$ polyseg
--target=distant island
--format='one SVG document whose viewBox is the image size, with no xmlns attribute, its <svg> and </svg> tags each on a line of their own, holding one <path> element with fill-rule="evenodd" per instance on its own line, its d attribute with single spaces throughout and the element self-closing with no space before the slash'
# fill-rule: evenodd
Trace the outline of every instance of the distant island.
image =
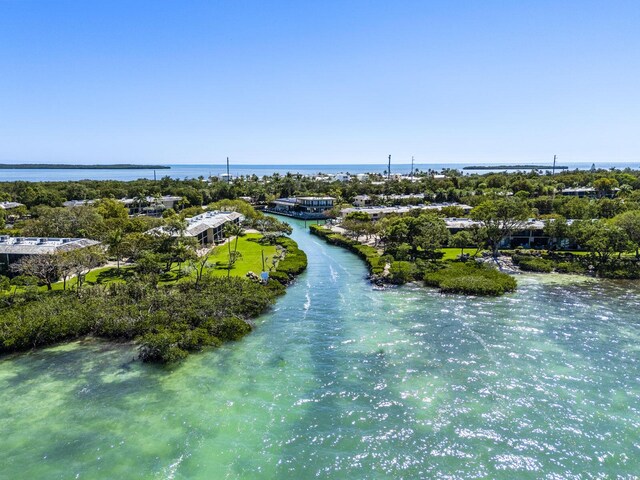
<svg viewBox="0 0 640 480">
<path fill-rule="evenodd" d="M 467 166 L 463 167 L 463 170 L 527 170 L 536 169 L 551 170 L 555 167 L 548 165 L 482 165 L 480 166 Z M 555 169 L 564 170 L 569 169 L 569 166 L 556 166 Z"/>
<path fill-rule="evenodd" d="M 25 164 L 0 164 L 0 169 L 83 169 L 90 169 L 94 170 L 103 169 L 113 170 L 152 169 L 170 169 L 170 166 L 162 165 L 121 164 L 106 164 L 102 165 L 98 164 L 89 165 L 77 164 L 43 164 L 27 163 Z"/>
</svg>

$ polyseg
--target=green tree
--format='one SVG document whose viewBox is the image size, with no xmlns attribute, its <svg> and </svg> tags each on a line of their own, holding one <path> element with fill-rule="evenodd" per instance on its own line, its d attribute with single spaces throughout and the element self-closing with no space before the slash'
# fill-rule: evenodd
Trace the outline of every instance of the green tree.
<svg viewBox="0 0 640 480">
<path fill-rule="evenodd" d="M 625 234 L 635 250 L 637 258 L 639 255 L 640 245 L 640 210 L 629 210 L 614 217 L 613 221 Z"/>
<path fill-rule="evenodd" d="M 111 219 L 128 220 L 128 211 L 122 202 L 111 198 L 103 198 L 95 204 L 96 211 L 105 219 Z"/>
<path fill-rule="evenodd" d="M 586 220 L 573 223 L 569 229 L 569 235 L 577 244 L 591 252 L 598 260 L 600 265 L 607 263 L 616 252 L 619 256 L 630 247 L 629 240 L 623 229 L 618 226 L 612 221 L 601 219 L 592 221 Z"/>
<path fill-rule="evenodd" d="M 224 229 L 224 233 L 226 237 L 228 237 L 227 243 L 228 245 L 228 273 L 227 277 L 230 277 L 230 272 L 233 266 L 236 262 L 241 256 L 237 250 L 239 237 L 243 234 L 243 230 L 241 226 L 231 222 L 230 222 L 225 225 Z M 235 237 L 234 250 L 231 249 L 232 237 Z"/>
<path fill-rule="evenodd" d="M 559 215 L 553 215 L 544 220 L 544 234 L 549 237 L 549 244 L 552 246 L 557 247 L 562 240 L 569 238 L 569 227 L 566 219 Z"/>
<path fill-rule="evenodd" d="M 462 230 L 451 236 L 449 243 L 452 247 L 461 249 L 461 255 L 464 255 L 464 250 L 465 248 L 473 245 L 473 237 L 471 233 L 465 230 Z"/>
<path fill-rule="evenodd" d="M 498 256 L 500 244 L 504 240 L 525 227 L 532 212 L 527 203 L 519 199 L 513 198 L 505 198 L 496 200 L 490 200 L 483 202 L 472 210 L 470 217 L 479 222 L 486 230 L 487 239 L 494 256 Z"/>
<path fill-rule="evenodd" d="M 123 250 L 125 242 L 125 237 L 123 234 L 122 230 L 118 228 L 110 232 L 109 233 L 107 239 L 108 254 L 116 258 L 117 266 L 117 271 L 120 272 L 120 262 L 122 258 Z"/>
</svg>

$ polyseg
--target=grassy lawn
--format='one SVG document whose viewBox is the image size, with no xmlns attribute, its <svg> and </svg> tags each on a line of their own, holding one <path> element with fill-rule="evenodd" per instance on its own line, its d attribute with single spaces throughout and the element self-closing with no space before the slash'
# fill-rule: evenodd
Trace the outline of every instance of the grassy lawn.
<svg viewBox="0 0 640 480">
<path fill-rule="evenodd" d="M 242 253 L 242 257 L 238 260 L 231 271 L 231 275 L 240 276 L 244 276 L 250 271 L 259 275 L 262 270 L 262 252 L 264 249 L 265 264 L 267 267 L 271 264 L 271 260 L 276 253 L 276 246 L 266 245 L 261 245 L 257 240 L 262 236 L 259 234 L 247 234 L 243 237 L 240 237 L 238 241 L 238 251 Z M 215 248 L 212 256 L 209 261 L 218 263 L 213 269 L 213 274 L 217 276 L 226 276 L 229 256 L 227 244 Z M 233 250 L 235 245 L 235 241 L 231 241 L 231 249 Z"/>
<path fill-rule="evenodd" d="M 233 276 L 245 277 L 249 270 L 259 275 L 262 270 L 262 252 L 264 249 L 265 264 L 268 268 L 274 255 L 276 254 L 276 246 L 266 245 L 261 245 L 258 241 L 261 235 L 253 233 L 240 237 L 238 241 L 238 251 L 242 254 L 241 258 L 237 260 L 230 273 Z M 227 276 L 228 272 L 227 268 L 229 256 L 229 247 L 227 243 L 214 248 L 213 252 L 209 259 L 206 270 L 214 276 Z M 174 263 L 170 271 L 163 275 L 161 283 L 165 284 L 178 280 L 183 280 L 191 276 L 195 276 L 195 271 L 189 275 L 185 275 L 186 265 L 182 264 L 182 275 L 178 276 L 178 264 Z M 232 252 L 235 247 L 235 239 L 231 243 Z"/>
</svg>

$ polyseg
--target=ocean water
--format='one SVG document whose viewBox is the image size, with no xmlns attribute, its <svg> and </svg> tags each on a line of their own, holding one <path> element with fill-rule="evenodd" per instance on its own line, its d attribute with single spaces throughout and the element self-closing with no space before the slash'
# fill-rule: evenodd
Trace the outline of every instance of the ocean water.
<svg viewBox="0 0 640 480">
<path fill-rule="evenodd" d="M 242 341 L 194 355 L 179 366 L 168 369 L 137 363 L 133 347 L 95 342 L 78 342 L 0 360 L 0 479 L 97 479 L 130 478 L 169 479 L 467 479 L 472 478 L 527 479 L 638 478 L 640 468 L 640 288 L 637 283 L 590 280 L 579 276 L 521 275 L 518 292 L 496 299 L 444 295 L 416 285 L 377 291 L 367 282 L 364 264 L 352 254 L 309 235 L 300 222 L 293 221 L 295 239 L 309 255 L 309 267 L 270 312 L 258 319 L 255 331 Z"/>
<path fill-rule="evenodd" d="M 97 180 L 118 180 L 129 181 L 141 178 L 154 179 L 154 170 L 96 170 L 92 169 L 80 170 L 47 169 L 21 170 L 6 170 L 0 169 L 0 181 L 58 181 L 92 179 Z M 248 175 L 256 175 L 260 177 L 276 173 L 284 175 L 289 172 L 310 175 L 320 173 L 337 173 L 348 172 L 352 174 L 373 172 L 382 174 L 387 168 L 387 164 L 293 165 L 231 165 L 230 172 L 233 176 Z M 178 179 L 217 176 L 226 172 L 226 165 L 222 164 L 200 165 L 172 164 L 170 169 L 155 170 L 155 178 L 159 179 L 164 176 L 168 176 Z M 425 172 L 430 169 L 439 171 L 445 168 L 461 169 L 470 164 L 415 164 L 415 168 Z M 601 162 L 596 164 L 597 168 L 627 168 L 640 169 L 640 162 L 632 163 Z M 395 173 L 409 174 L 411 170 L 411 164 L 392 164 L 391 171 Z M 565 163 L 561 163 L 573 169 L 580 169 L 585 170 L 591 168 L 592 163 Z M 476 173 L 490 173 L 485 170 Z M 464 173 L 474 173 L 470 171 Z"/>
</svg>

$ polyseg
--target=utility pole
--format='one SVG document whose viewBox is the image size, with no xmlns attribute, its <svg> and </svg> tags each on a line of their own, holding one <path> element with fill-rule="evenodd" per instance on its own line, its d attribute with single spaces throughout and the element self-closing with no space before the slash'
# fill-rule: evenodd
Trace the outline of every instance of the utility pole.
<svg viewBox="0 0 640 480">
<path fill-rule="evenodd" d="M 391 170 L 391 155 L 389 155 L 388 158 L 388 164 L 387 175 L 387 179 L 390 180 Z"/>
<path fill-rule="evenodd" d="M 227 182 L 230 183 L 230 179 L 229 162 L 229 157 L 226 158 L 227 176 Z"/>
<path fill-rule="evenodd" d="M 413 182 L 414 176 L 414 156 L 412 156 L 411 169 L 411 179 Z"/>
<path fill-rule="evenodd" d="M 555 173 L 556 163 L 557 155 L 554 155 L 553 166 L 552 171 L 552 175 L 556 174 Z"/>
</svg>

